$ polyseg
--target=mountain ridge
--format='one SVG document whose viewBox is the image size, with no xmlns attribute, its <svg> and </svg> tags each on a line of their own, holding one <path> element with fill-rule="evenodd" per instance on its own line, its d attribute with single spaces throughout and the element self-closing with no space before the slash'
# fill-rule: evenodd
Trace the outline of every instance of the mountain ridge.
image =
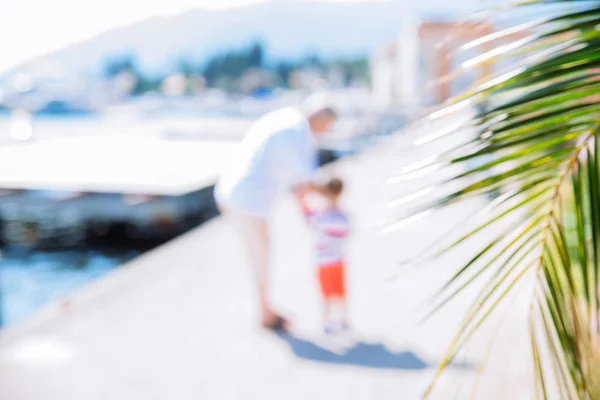
<svg viewBox="0 0 600 400">
<path fill-rule="evenodd" d="M 142 71 L 149 74 L 158 74 L 175 70 L 180 59 L 200 64 L 210 55 L 242 46 L 253 41 L 263 41 L 269 59 L 292 59 L 311 54 L 327 57 L 345 57 L 366 56 L 379 45 L 394 38 L 400 31 L 403 18 L 409 13 L 418 12 L 426 19 L 447 19 L 458 13 L 440 7 L 438 0 L 423 0 L 417 5 L 399 1 L 363 2 L 342 3 L 336 2 L 319 2 L 307 0 L 278 0 L 225 10 L 194 9 L 168 16 L 154 16 L 127 26 L 118 27 L 34 60 L 47 59 L 58 61 L 73 71 L 99 73 L 107 58 L 127 54 L 133 55 Z M 438 9 L 437 15 L 430 13 L 428 9 Z"/>
</svg>

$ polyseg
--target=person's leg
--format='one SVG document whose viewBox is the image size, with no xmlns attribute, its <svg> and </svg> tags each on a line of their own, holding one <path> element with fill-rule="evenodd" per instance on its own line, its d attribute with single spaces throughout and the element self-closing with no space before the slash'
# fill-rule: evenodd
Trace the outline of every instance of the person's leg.
<svg viewBox="0 0 600 400">
<path fill-rule="evenodd" d="M 323 329 L 325 334 L 338 334 L 343 329 L 342 322 L 340 319 L 340 305 L 338 300 L 334 296 L 329 298 L 325 299 L 325 309 Z"/>
<path fill-rule="evenodd" d="M 233 211 L 226 211 L 226 213 L 235 219 L 240 229 L 249 260 L 254 272 L 258 294 L 261 319 L 262 326 L 268 328 L 282 328 L 285 321 L 278 315 L 273 310 L 270 305 L 269 298 L 269 278 L 270 256 L 270 239 L 268 223 L 266 219 L 259 218 Z"/>
<path fill-rule="evenodd" d="M 323 298 L 323 326 L 325 327 L 326 331 L 331 324 L 332 322 L 332 305 L 329 299 L 327 298 Z"/>
<path fill-rule="evenodd" d="M 330 304 L 332 316 L 332 321 L 335 317 L 335 323 L 339 330 L 344 330 L 348 328 L 346 299 L 345 278 L 344 264 L 342 263 L 328 267 L 328 272 Z"/>
<path fill-rule="evenodd" d="M 323 327 L 326 334 L 335 333 L 335 305 L 332 296 L 332 280 L 329 266 L 321 266 L 318 271 L 319 286 L 323 303 Z"/>
<path fill-rule="evenodd" d="M 279 320 L 282 319 L 273 311 L 269 301 L 270 257 L 270 239 L 268 223 L 266 220 L 258 219 L 253 219 L 249 224 L 246 234 L 246 242 L 249 246 L 249 252 L 254 254 L 251 258 L 254 264 L 253 265 L 258 292 L 261 317 L 261 324 L 267 328 L 279 328 L 275 325 L 280 324 Z"/>
<path fill-rule="evenodd" d="M 346 276 L 345 265 L 342 263 L 339 267 L 337 279 L 338 281 L 337 289 L 338 287 L 338 298 L 340 310 L 341 322 L 342 329 L 349 329 L 348 313 L 348 309 L 346 295 Z"/>
<path fill-rule="evenodd" d="M 344 331 L 350 328 L 348 317 L 348 311 L 347 302 L 345 296 L 344 297 L 340 297 L 339 301 L 340 307 L 341 323 L 341 327 Z"/>
</svg>

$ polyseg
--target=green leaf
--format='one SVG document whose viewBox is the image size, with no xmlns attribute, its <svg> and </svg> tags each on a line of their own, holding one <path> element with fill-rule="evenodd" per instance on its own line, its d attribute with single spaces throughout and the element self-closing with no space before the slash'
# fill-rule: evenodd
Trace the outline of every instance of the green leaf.
<svg viewBox="0 0 600 400">
<path fill-rule="evenodd" d="M 600 397 L 600 297 L 600 171 L 598 131 L 600 118 L 600 1 L 540 1 L 524 2 L 498 7 L 499 12 L 517 12 L 524 7 L 537 7 L 536 16 L 547 15 L 478 39 L 462 47 L 466 51 L 492 42 L 495 48 L 462 64 L 456 75 L 475 67 L 517 55 L 522 58 L 504 72 L 474 86 L 450 101 L 429 118 L 435 120 L 460 111 L 470 103 L 482 106 L 472 119 L 428 134 L 415 143 L 424 147 L 441 139 L 462 138 L 461 133 L 474 129 L 478 134 L 437 155 L 433 150 L 430 159 L 414 166 L 402 179 L 424 179 L 432 183 L 421 192 L 400 199 L 394 204 L 405 206 L 407 211 L 394 222 L 435 215 L 433 211 L 498 191 L 505 192 L 468 219 L 478 223 L 455 227 L 434 246 L 412 261 L 421 265 L 460 246 L 460 251 L 471 251 L 462 264 L 452 266 L 451 276 L 436 295 L 432 307 L 433 313 L 476 284 L 482 285 L 459 327 L 426 394 L 430 394 L 436 380 L 485 321 L 495 313 L 526 275 L 535 279 L 529 317 L 531 349 L 531 364 L 536 372 L 537 393 L 541 398 L 554 397 L 592 400 Z M 517 42 L 499 46 L 497 39 L 532 28 L 531 35 Z M 501 222 L 506 223 L 498 230 L 486 229 Z"/>
</svg>

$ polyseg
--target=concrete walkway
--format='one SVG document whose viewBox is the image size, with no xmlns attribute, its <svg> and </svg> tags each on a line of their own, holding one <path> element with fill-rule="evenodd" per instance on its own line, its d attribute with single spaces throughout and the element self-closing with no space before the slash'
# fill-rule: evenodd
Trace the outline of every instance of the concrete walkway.
<svg viewBox="0 0 600 400">
<path fill-rule="evenodd" d="M 47 308 L 38 317 L 0 333 L 0 399 L 6 400 L 179 400 L 262 399 L 275 400 L 418 399 L 430 381 L 470 297 L 465 295 L 424 325 L 416 326 L 423 302 L 469 254 L 462 250 L 395 281 L 387 280 L 390 263 L 423 250 L 448 227 L 484 205 L 481 199 L 437 214 L 432 218 L 381 237 L 373 227 L 384 215 L 386 201 L 395 194 L 412 192 L 416 186 L 407 184 L 392 188 L 385 184 L 386 172 L 397 170 L 401 157 L 377 155 L 377 151 L 335 165 L 336 172 L 347 180 L 346 206 L 353 215 L 354 227 L 349 247 L 349 284 L 351 314 L 359 344 L 343 356 L 324 349 L 320 333 L 319 302 L 309 250 L 311 240 L 291 201 L 283 201 L 273 227 L 276 240 L 274 255 L 273 300 L 284 314 L 290 316 L 295 324 L 295 334 L 281 337 L 258 329 L 251 274 L 235 231 L 228 221 L 220 218 L 138 259 L 62 303 Z M 532 399 L 528 390 L 530 378 L 527 349 L 529 341 L 525 328 L 526 296 L 516 299 L 500 329 L 496 323 L 488 325 L 440 382 L 433 399 L 468 399 L 479 363 L 485 356 L 490 333 L 498 332 L 476 399 Z"/>
</svg>

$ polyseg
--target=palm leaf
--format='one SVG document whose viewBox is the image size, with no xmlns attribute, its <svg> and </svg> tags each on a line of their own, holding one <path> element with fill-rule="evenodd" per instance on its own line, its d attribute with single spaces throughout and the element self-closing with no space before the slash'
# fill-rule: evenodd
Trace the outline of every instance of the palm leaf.
<svg viewBox="0 0 600 400">
<path fill-rule="evenodd" d="M 430 120 L 443 119 L 470 104 L 481 109 L 471 118 L 415 140 L 415 146 L 428 146 L 437 141 L 458 138 L 468 129 L 476 129 L 476 135 L 456 143 L 453 148 L 407 168 L 391 181 L 392 185 L 414 177 L 430 176 L 429 185 L 407 197 L 393 200 L 391 208 L 406 210 L 388 224 L 392 228 L 416 218 L 427 218 L 433 211 L 500 190 L 506 193 L 469 219 L 470 230 L 453 229 L 426 253 L 411 261 L 411 265 L 420 265 L 466 243 L 494 226 L 496 234 L 474 251 L 474 255 L 454 273 L 437 294 L 430 310 L 434 313 L 472 285 L 480 285 L 479 293 L 468 310 L 439 368 L 436 377 L 444 371 L 477 330 L 510 297 L 526 276 L 534 277 L 529 318 L 529 332 L 532 351 L 531 363 L 534 373 L 538 398 L 583 399 L 600 399 L 600 278 L 598 268 L 600 259 L 600 80 L 597 73 L 600 62 L 600 0 L 524 1 L 495 11 L 508 13 L 537 7 L 541 16 L 548 9 L 551 15 L 492 33 L 461 47 L 459 51 L 475 49 L 518 32 L 528 32 L 529 36 L 487 51 L 462 65 L 451 77 L 502 59 L 518 56 L 522 59 L 498 75 L 466 91 L 429 116 Z M 459 167 L 461 172 L 437 174 Z M 433 393 L 435 380 L 425 394 Z"/>
</svg>

